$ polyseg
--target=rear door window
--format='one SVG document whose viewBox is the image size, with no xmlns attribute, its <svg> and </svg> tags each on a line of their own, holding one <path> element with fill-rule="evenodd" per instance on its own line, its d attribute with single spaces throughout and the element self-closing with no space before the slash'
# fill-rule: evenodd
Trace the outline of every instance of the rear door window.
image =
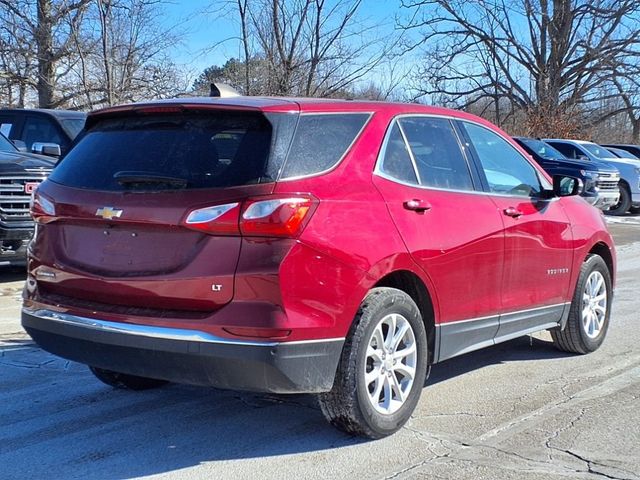
<svg viewBox="0 0 640 480">
<path fill-rule="evenodd" d="M 144 190 L 220 188 L 270 182 L 274 181 L 279 167 L 270 165 L 270 156 L 273 126 L 263 114 L 251 112 L 232 112 L 205 113 L 138 115 L 100 120 L 86 131 L 76 145 L 58 166 L 50 177 L 52 181 L 73 187 L 102 190 Z"/>
<path fill-rule="evenodd" d="M 304 114 L 300 116 L 295 134 L 281 177 L 283 179 L 311 175 L 327 171 L 336 165 L 346 153 L 361 131 L 370 117 L 370 113 L 341 113 L 339 114 Z"/>
<path fill-rule="evenodd" d="M 399 119 L 399 123 L 409 144 L 418 174 L 420 184 L 429 187 L 458 190 L 473 190 L 473 183 L 468 164 L 463 154 L 451 122 L 447 118 L 425 117 L 407 117 Z"/>
</svg>

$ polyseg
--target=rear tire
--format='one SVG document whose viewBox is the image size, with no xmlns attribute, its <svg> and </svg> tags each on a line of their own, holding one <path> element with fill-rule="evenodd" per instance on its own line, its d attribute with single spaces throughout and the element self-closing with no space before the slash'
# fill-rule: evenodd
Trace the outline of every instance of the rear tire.
<svg viewBox="0 0 640 480">
<path fill-rule="evenodd" d="M 618 203 L 605 212 L 607 214 L 617 216 L 624 215 L 630 209 L 631 205 L 631 194 L 628 186 L 624 183 L 620 182 L 619 187 L 620 197 Z"/>
<path fill-rule="evenodd" d="M 324 415 L 333 426 L 347 433 L 372 438 L 381 438 L 397 432 L 410 417 L 419 399 L 426 376 L 428 363 L 426 331 L 420 312 L 412 298 L 402 291 L 391 288 L 376 288 L 371 290 L 361 305 L 345 343 L 332 390 L 319 395 L 319 404 Z"/>
<path fill-rule="evenodd" d="M 91 372 L 101 381 L 106 384 L 115 388 L 122 389 L 137 390 L 135 391 L 146 390 L 156 388 L 163 386 L 169 382 L 162 380 L 136 376 L 112 371 L 96 367 L 89 366 Z"/>
<path fill-rule="evenodd" d="M 584 354 L 589 353 L 598 349 L 604 340 L 609 326 L 610 308 L 612 297 L 612 287 L 610 273 L 603 259 L 597 255 L 589 255 L 582 264 L 576 288 L 571 305 L 568 319 L 564 330 L 550 330 L 555 347 L 566 352 Z"/>
</svg>

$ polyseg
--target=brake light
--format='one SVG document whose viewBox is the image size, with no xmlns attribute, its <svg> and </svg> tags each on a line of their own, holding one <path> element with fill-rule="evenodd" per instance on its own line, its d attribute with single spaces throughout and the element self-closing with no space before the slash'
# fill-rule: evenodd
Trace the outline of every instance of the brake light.
<svg viewBox="0 0 640 480">
<path fill-rule="evenodd" d="M 251 198 L 242 203 L 236 202 L 202 208 L 191 211 L 183 222 L 183 226 L 215 235 L 235 235 L 269 237 L 296 237 L 302 230 L 313 213 L 317 200 L 309 196 L 271 197 Z"/>
<path fill-rule="evenodd" d="M 288 198 L 271 198 L 263 200 L 249 200 L 245 202 L 241 218 L 240 229 L 244 236 L 260 236 L 293 237 L 298 235 L 310 217 L 310 212 L 315 202 L 309 197 L 292 197 Z"/>
<path fill-rule="evenodd" d="M 55 217 L 55 204 L 44 196 L 39 194 L 37 188 L 31 196 L 30 205 L 30 212 L 35 221 L 42 223 L 46 223 Z"/>
</svg>

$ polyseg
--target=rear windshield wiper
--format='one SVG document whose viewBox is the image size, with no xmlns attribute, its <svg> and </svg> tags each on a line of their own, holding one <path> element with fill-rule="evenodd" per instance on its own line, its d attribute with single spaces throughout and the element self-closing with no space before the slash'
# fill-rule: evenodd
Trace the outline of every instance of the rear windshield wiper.
<svg viewBox="0 0 640 480">
<path fill-rule="evenodd" d="M 165 185 L 175 188 L 185 188 L 188 184 L 188 180 L 184 178 L 160 175 L 148 172 L 125 171 L 121 171 L 114 174 L 113 177 L 120 185 L 142 185 L 146 184 Z"/>
</svg>

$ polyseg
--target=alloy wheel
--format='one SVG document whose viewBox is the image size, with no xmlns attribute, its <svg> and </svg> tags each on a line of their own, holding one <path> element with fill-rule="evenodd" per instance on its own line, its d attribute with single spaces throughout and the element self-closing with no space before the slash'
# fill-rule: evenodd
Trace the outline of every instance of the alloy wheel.
<svg viewBox="0 0 640 480">
<path fill-rule="evenodd" d="M 399 410 L 406 400 L 414 384 L 417 361 L 416 337 L 408 320 L 400 314 L 389 314 L 382 318 L 374 329 L 367 346 L 364 376 L 369 401 L 376 411 L 385 414 L 392 414 Z"/>
</svg>

